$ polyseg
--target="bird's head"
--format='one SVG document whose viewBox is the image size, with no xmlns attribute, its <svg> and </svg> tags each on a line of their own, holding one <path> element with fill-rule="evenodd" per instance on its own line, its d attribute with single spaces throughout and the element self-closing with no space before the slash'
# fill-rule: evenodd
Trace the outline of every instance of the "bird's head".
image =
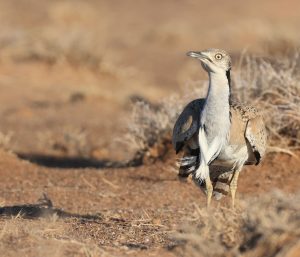
<svg viewBox="0 0 300 257">
<path fill-rule="evenodd" d="M 201 52 L 195 51 L 191 51 L 186 54 L 191 57 L 196 58 L 201 62 L 202 66 L 208 73 L 213 72 L 213 73 L 226 72 L 230 71 L 231 67 L 231 59 L 228 53 L 223 50 L 217 49 L 207 49 L 209 50 L 199 51 Z"/>
</svg>

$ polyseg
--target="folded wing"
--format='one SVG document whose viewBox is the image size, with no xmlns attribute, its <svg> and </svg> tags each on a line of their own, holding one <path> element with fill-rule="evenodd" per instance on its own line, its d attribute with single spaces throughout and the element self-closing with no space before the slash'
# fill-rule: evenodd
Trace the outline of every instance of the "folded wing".
<svg viewBox="0 0 300 257">
<path fill-rule="evenodd" d="M 200 114 L 203 108 L 205 101 L 205 99 L 196 99 L 191 102 L 185 107 L 183 111 L 179 116 L 174 126 L 173 131 L 172 141 L 174 149 L 175 149 L 176 153 L 180 152 L 180 151 L 188 140 L 197 132 L 199 128 L 200 118 Z"/>
</svg>

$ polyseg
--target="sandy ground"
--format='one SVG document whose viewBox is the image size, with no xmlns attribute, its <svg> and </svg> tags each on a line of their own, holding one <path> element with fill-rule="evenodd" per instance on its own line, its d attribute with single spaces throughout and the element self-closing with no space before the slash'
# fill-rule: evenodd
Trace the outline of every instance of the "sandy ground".
<svg viewBox="0 0 300 257">
<path fill-rule="evenodd" d="M 70 243 L 74 241 L 91 246 L 96 245 L 102 249 L 104 253 L 115 255 L 168 256 L 174 256 L 171 250 L 176 243 L 171 236 L 179 229 L 183 223 L 190 219 L 197 206 L 204 209 L 205 203 L 205 195 L 191 182 L 182 182 L 178 180 L 175 172 L 165 163 L 159 162 L 153 165 L 134 168 L 107 169 L 83 168 L 72 169 L 59 167 L 49 168 L 39 165 L 32 164 L 27 161 L 17 159 L 14 155 L 1 152 L 1 178 L 1 212 L 2 237 L 8 241 L 4 224 L 13 222 L 10 217 L 20 215 L 24 220 L 18 218 L 14 221 L 30 229 L 35 225 L 39 230 L 48 229 L 49 223 L 54 222 L 56 230 L 52 236 L 43 234 L 44 240 L 63 239 Z M 289 157 L 277 155 L 268 157 L 261 167 L 247 167 L 241 175 L 238 192 L 238 206 L 239 200 L 261 196 L 277 188 L 289 193 L 297 192 L 299 184 L 296 178 L 300 175 L 299 162 Z M 3 240 L 2 245 L 12 256 L 18 252 L 24 252 L 29 255 L 27 239 L 18 236 L 15 243 Z M 36 254 L 39 247 L 44 247 L 40 240 L 33 243 L 32 252 Z M 220 202 L 214 202 L 213 206 L 220 204 L 229 208 L 229 198 L 227 197 Z M 60 255 L 73 255 L 62 248 Z M 286 163 L 290 164 L 291 169 L 286 169 Z M 53 215 L 58 218 L 52 222 Z M 45 254 L 52 254 L 45 249 Z M 73 254 L 81 251 L 75 249 Z"/>
<path fill-rule="evenodd" d="M 1 18 L 0 33 L 0 130 L 3 134 L 1 145 L 9 150 L 0 152 L 0 250 L 8 256 L 86 256 L 174 256 L 173 248 L 176 243 L 171 237 L 196 210 L 196 206 L 205 207 L 205 197 L 198 188 L 191 183 L 178 181 L 175 166 L 176 158 L 172 150 L 163 161 L 137 167 L 116 167 L 134 154 L 122 143 L 131 112 L 132 99 L 142 97 L 156 104 L 174 92 L 181 92 L 189 84 L 207 77 L 195 63 L 187 61 L 184 54 L 187 50 L 219 46 L 230 50 L 233 56 L 237 56 L 246 48 L 257 55 L 271 56 L 274 50 L 278 56 L 284 53 L 285 46 L 293 47 L 299 38 L 296 32 L 300 23 L 298 11 L 300 7 L 298 1 L 272 1 L 272 3 L 256 1 L 241 5 L 234 1 L 220 4 L 219 8 L 212 8 L 212 1 L 187 1 L 186 5 L 177 0 L 150 4 L 145 1 L 134 3 L 129 1 L 46 1 L 0 1 Z M 237 197 L 241 200 L 260 196 L 268 192 L 279 189 L 287 193 L 293 193 L 299 190 L 300 161 L 285 154 L 269 154 L 259 167 L 246 167 L 241 175 Z M 228 198 L 212 204 L 229 206 Z"/>
</svg>

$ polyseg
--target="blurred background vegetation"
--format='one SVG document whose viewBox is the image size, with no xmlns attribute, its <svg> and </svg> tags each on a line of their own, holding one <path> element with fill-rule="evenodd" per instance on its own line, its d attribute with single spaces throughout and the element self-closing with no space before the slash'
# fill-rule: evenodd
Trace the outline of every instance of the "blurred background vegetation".
<svg viewBox="0 0 300 257">
<path fill-rule="evenodd" d="M 237 70 L 241 56 L 245 53 L 264 58 L 272 62 L 277 61 L 294 53 L 299 44 L 300 36 L 298 32 L 300 25 L 300 2 L 291 0 L 285 1 L 219 1 L 197 0 L 134 1 L 130 0 L 124 1 L 68 0 L 62 1 L 13 0 L 0 2 L 0 128 L 5 145 L 9 137 L 11 148 L 18 152 L 39 152 L 48 154 L 86 155 L 98 158 L 110 158 L 112 150 L 115 159 L 127 158 L 126 146 L 122 147 L 119 140 L 127 130 L 127 124 L 130 123 L 131 103 L 142 99 L 156 105 L 174 93 L 188 92 L 187 88 L 202 85 L 198 82 L 207 78 L 199 65 L 184 56 L 188 50 L 198 50 L 212 47 L 225 49 L 231 53 L 234 59 L 233 70 Z M 195 97 L 192 92 L 183 104 Z"/>
</svg>

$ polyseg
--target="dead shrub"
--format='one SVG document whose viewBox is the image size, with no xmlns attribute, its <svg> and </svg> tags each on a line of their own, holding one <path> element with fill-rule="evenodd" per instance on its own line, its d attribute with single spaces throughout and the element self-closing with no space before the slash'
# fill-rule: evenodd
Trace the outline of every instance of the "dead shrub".
<svg viewBox="0 0 300 257">
<path fill-rule="evenodd" d="M 38 219 L 34 220 L 30 219 L 23 219 L 19 216 L 14 218 L 6 219 L 0 221 L 1 228 L 0 235 L 0 249 L 2 253 L 5 253 L 5 256 L 16 256 L 20 254 L 21 251 L 24 256 L 80 256 L 84 257 L 89 256 L 108 256 L 104 250 L 99 247 L 99 246 L 88 240 L 84 240 L 80 241 L 76 240 L 70 231 L 70 225 L 65 222 L 54 215 L 55 216 L 44 219 Z"/>
<path fill-rule="evenodd" d="M 243 256 L 254 257 L 277 256 L 288 256 L 300 242 L 300 215 L 300 194 L 298 193 L 292 196 L 288 196 L 278 192 L 273 192 L 265 195 L 259 199 L 251 199 L 248 201 L 242 201 L 239 209 L 235 210 L 219 207 L 209 210 L 201 210 L 196 208 L 196 212 L 193 217 L 193 221 L 189 225 L 185 225 L 175 236 L 179 246 L 174 251 L 180 256 L 190 256 L 194 257 L 203 256 Z"/>
<path fill-rule="evenodd" d="M 274 193 L 266 195 L 257 202 L 257 199 L 250 201 L 247 205 L 245 217 L 243 219 L 243 226 L 241 227 L 241 231 L 245 236 L 243 241 L 239 248 L 240 252 L 249 256 L 286 256 L 285 254 L 295 245 L 300 243 L 300 194 L 298 193 L 294 195 L 287 195 L 280 192 L 274 192 Z"/>
</svg>

